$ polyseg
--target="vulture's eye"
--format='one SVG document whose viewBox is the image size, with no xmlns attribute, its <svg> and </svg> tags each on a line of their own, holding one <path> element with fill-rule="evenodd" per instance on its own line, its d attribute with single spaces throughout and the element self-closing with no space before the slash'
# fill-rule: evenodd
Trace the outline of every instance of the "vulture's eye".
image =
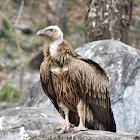
<svg viewBox="0 0 140 140">
<path fill-rule="evenodd" d="M 54 31 L 52 30 L 54 29 L 49 29 L 50 32 Z"/>
<path fill-rule="evenodd" d="M 52 29 L 47 29 L 46 33 L 48 36 L 52 36 L 54 30 Z"/>
</svg>

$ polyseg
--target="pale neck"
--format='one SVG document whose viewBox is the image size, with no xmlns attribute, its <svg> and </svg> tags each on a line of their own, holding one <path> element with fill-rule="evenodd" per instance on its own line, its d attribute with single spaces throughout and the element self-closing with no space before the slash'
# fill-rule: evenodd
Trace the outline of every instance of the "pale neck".
<svg viewBox="0 0 140 140">
<path fill-rule="evenodd" d="M 53 44 L 58 44 L 58 47 L 63 41 L 63 37 L 59 38 L 58 40 L 52 41 L 51 40 L 50 45 Z"/>
<path fill-rule="evenodd" d="M 63 38 L 62 38 L 58 40 L 56 40 L 50 43 L 50 54 L 53 58 L 57 53 L 57 50 L 59 46 L 63 41 Z"/>
</svg>

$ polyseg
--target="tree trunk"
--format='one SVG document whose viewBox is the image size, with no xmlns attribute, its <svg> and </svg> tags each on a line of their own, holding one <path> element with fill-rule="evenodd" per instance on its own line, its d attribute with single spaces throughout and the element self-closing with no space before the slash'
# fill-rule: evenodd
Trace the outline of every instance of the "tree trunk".
<svg viewBox="0 0 140 140">
<path fill-rule="evenodd" d="M 86 10 L 85 27 L 86 25 L 85 34 L 85 38 L 86 42 L 97 41 L 95 40 L 112 39 L 119 40 L 127 44 L 128 44 L 128 35 L 129 27 L 131 19 L 132 9 L 132 4 L 133 0 L 89 0 L 88 5 L 87 12 Z"/>
<path fill-rule="evenodd" d="M 47 19 L 48 25 L 56 25 L 60 27 L 64 34 L 66 32 L 67 28 L 66 12 L 66 5 L 65 0 L 58 0 L 60 1 L 56 0 L 49 0 L 45 1 L 47 2 Z"/>
</svg>

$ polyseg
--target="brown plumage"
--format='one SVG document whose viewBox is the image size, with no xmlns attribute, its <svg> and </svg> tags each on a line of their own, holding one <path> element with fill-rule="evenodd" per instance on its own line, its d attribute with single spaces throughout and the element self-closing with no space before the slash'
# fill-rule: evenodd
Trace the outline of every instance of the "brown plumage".
<svg viewBox="0 0 140 140">
<path fill-rule="evenodd" d="M 96 63 L 88 59 L 82 57 L 75 53 L 70 44 L 63 39 L 63 35 L 60 29 L 56 26 L 50 26 L 38 32 L 38 35 L 43 35 L 48 37 L 50 42 L 49 46 L 45 47 L 44 52 L 44 60 L 41 65 L 40 70 L 40 77 L 42 86 L 44 91 L 48 96 L 56 108 L 60 113 L 65 120 L 65 124 L 57 128 L 62 129 L 59 133 L 63 133 L 68 130 L 72 123 L 79 126 L 75 128 L 75 131 L 88 130 L 84 126 L 90 129 L 111 131 L 116 133 L 116 126 L 115 122 L 111 108 L 110 99 L 110 94 L 109 96 L 110 90 L 109 81 L 107 77 L 106 72 Z"/>
</svg>

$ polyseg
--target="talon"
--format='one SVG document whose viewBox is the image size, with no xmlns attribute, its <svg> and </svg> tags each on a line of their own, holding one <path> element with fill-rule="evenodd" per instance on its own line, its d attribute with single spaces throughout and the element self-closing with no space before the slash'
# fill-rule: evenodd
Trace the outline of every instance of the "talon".
<svg viewBox="0 0 140 140">
<path fill-rule="evenodd" d="M 63 128 L 64 126 L 65 125 L 61 125 L 57 127 L 56 130 L 59 130 Z"/>
<path fill-rule="evenodd" d="M 59 133 L 57 134 L 62 135 L 64 132 L 69 131 L 70 127 L 74 127 L 74 124 L 67 123 L 65 122 L 64 124 L 57 127 L 56 130 L 60 130 Z M 61 130 L 60 129 L 61 129 Z"/>
<path fill-rule="evenodd" d="M 74 128 L 74 132 L 85 131 L 89 130 L 83 125 L 81 126 L 82 125 L 79 126 Z"/>
<path fill-rule="evenodd" d="M 64 130 L 60 130 L 58 134 L 59 136 L 63 134 L 65 131 Z"/>
</svg>

